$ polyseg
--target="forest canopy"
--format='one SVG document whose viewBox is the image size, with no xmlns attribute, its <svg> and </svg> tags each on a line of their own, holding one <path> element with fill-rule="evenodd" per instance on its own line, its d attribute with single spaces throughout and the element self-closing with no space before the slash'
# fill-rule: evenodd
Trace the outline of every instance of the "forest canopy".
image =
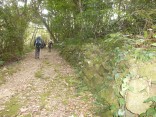
<svg viewBox="0 0 156 117">
<path fill-rule="evenodd" d="M 126 35 L 144 35 L 148 29 L 156 30 L 156 0 L 1 0 L 0 3 L 0 55 L 1 61 L 8 60 L 11 58 L 17 58 L 23 54 L 24 42 L 27 37 L 26 37 L 25 33 L 29 26 L 30 22 L 31 22 L 37 25 L 44 25 L 46 28 L 50 36 L 50 38 L 54 40 L 54 42 L 62 41 L 69 38 L 76 39 L 81 39 L 86 40 L 91 38 L 94 39 L 102 38 L 109 34 L 118 32 L 122 33 Z M 33 38 L 36 36 L 34 34 Z"/>
</svg>

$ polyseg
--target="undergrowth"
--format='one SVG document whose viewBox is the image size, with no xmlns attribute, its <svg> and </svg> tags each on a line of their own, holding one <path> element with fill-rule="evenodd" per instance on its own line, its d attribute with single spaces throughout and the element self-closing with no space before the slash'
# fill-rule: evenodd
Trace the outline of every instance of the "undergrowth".
<svg viewBox="0 0 156 117">
<path fill-rule="evenodd" d="M 108 35 L 103 39 L 94 40 L 90 39 L 86 40 L 72 39 L 68 39 L 61 43 L 58 43 L 55 47 L 60 50 L 60 54 L 74 67 L 77 69 L 77 73 L 79 74 L 79 80 L 85 84 L 85 88 L 84 86 L 83 89 L 88 89 L 93 92 L 95 99 L 96 97 L 96 104 L 99 108 L 97 110 L 97 114 L 101 116 L 112 116 L 116 117 L 119 116 L 123 116 L 125 111 L 126 111 L 124 107 L 125 105 L 124 95 L 124 90 L 126 89 L 126 84 L 124 89 L 121 89 L 121 86 L 128 76 L 129 74 L 128 68 L 129 68 L 128 60 L 132 58 L 134 58 L 139 61 L 148 61 L 155 57 L 155 51 L 150 51 L 150 48 L 143 49 L 141 48 L 135 48 L 135 44 L 136 40 L 125 37 L 121 34 L 120 33 L 117 33 Z M 123 92 L 121 96 L 120 92 Z M 77 89 L 81 89 L 81 86 L 80 88 Z"/>
<path fill-rule="evenodd" d="M 10 76 L 14 74 L 15 73 L 21 69 L 17 68 L 16 64 L 17 66 L 17 63 L 15 63 L 10 66 L 7 66 L 0 68 L 0 85 L 4 83 L 5 83 L 6 79 L 5 78 L 6 76 Z"/>
</svg>

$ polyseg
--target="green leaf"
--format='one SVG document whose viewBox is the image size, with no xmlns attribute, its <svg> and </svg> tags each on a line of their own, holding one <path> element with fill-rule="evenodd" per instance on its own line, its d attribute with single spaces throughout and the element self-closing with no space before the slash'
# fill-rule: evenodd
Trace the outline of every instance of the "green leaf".
<svg viewBox="0 0 156 117">
<path fill-rule="evenodd" d="M 124 103 L 126 103 L 124 98 L 119 98 L 119 105 L 122 106 L 126 104 Z"/>
<path fill-rule="evenodd" d="M 4 64 L 4 61 L 0 61 L 0 66 Z"/>
<path fill-rule="evenodd" d="M 141 117 L 145 117 L 146 115 L 146 113 L 142 113 L 138 116 Z"/>
<path fill-rule="evenodd" d="M 156 117 L 156 109 L 154 108 L 149 108 L 146 113 L 147 117 L 152 116 L 152 117 Z"/>
<path fill-rule="evenodd" d="M 111 110 L 113 111 L 117 109 L 116 105 L 112 104 L 110 107 L 110 111 Z"/>
<path fill-rule="evenodd" d="M 152 96 L 154 97 L 151 97 L 145 100 L 144 103 L 147 103 L 151 101 L 154 102 L 156 102 L 156 96 Z"/>
</svg>

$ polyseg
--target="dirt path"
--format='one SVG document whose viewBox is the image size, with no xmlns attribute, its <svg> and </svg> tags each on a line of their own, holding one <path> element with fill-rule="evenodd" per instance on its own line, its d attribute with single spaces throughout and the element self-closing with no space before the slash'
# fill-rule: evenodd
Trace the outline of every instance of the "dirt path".
<svg viewBox="0 0 156 117">
<path fill-rule="evenodd" d="M 6 79 L 7 79 L 6 83 L 0 86 L 0 117 L 91 117 L 95 117 L 92 112 L 93 106 L 93 99 L 91 93 L 87 92 L 76 93 L 75 89 L 75 85 L 78 85 L 75 75 L 72 68 L 59 56 L 58 52 L 54 50 L 50 53 L 47 52 L 47 50 L 41 50 L 41 58 L 38 60 L 34 59 L 34 52 L 28 54 L 25 59 L 18 64 L 13 67 L 17 72 L 12 75 L 7 75 Z"/>
</svg>

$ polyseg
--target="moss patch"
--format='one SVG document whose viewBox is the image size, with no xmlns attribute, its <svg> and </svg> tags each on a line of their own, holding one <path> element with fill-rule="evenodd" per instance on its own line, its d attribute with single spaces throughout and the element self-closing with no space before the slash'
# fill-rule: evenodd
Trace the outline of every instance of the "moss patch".
<svg viewBox="0 0 156 117">
<path fill-rule="evenodd" d="M 146 62 L 146 64 L 140 64 L 138 70 L 139 77 L 140 76 L 144 78 L 149 80 L 149 78 L 152 82 L 156 82 L 156 76 L 155 78 L 156 74 L 156 63 Z"/>
<path fill-rule="evenodd" d="M 5 103 L 5 109 L 1 111 L 0 112 L 0 116 L 3 117 L 3 116 L 8 117 L 16 116 L 17 115 L 19 110 L 21 106 L 21 105 L 18 100 L 18 97 L 12 97 L 9 101 Z"/>
<path fill-rule="evenodd" d="M 1 73 L 0 75 L 0 85 L 4 83 L 6 81 L 3 75 Z"/>
<path fill-rule="evenodd" d="M 41 108 L 44 108 L 45 104 L 46 106 L 46 101 L 49 96 L 50 96 L 51 92 L 49 91 L 42 93 L 40 96 Z"/>
<path fill-rule="evenodd" d="M 44 60 L 43 63 L 44 64 L 48 66 L 51 66 L 51 64 L 48 60 Z"/>
<path fill-rule="evenodd" d="M 38 78 L 43 78 L 43 73 L 41 69 L 36 72 L 35 73 L 35 77 Z"/>
</svg>

